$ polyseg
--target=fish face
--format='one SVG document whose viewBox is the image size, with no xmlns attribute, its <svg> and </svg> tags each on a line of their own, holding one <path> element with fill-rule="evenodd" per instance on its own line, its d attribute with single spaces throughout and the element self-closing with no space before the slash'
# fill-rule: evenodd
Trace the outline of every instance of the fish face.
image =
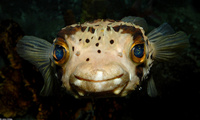
<svg viewBox="0 0 200 120">
<path fill-rule="evenodd" d="M 148 57 L 150 53 L 151 48 L 150 44 L 141 27 L 134 25 L 130 23 L 122 22 L 97 20 L 91 23 L 86 23 L 79 25 L 75 24 L 64 28 L 58 33 L 58 37 L 54 40 L 53 59 L 55 65 L 60 66 L 62 73 L 61 81 L 62 81 L 64 87 L 69 91 L 76 97 L 97 96 L 101 93 L 100 97 L 104 96 L 125 96 L 131 91 L 135 89 L 139 83 L 148 73 L 153 61 Z"/>
<path fill-rule="evenodd" d="M 175 32 L 166 22 L 153 30 L 146 36 L 143 27 L 146 31 L 148 27 L 144 18 L 130 16 L 122 19 L 122 21 L 106 20 L 96 20 L 92 22 L 87 22 L 83 24 L 76 24 L 68 26 L 62 29 L 54 40 L 52 44 L 43 39 L 32 36 L 25 36 L 17 43 L 17 51 L 20 56 L 29 61 L 37 67 L 42 74 L 44 79 L 44 85 L 41 91 L 41 95 L 49 95 L 56 91 L 57 87 L 62 80 L 62 86 L 69 92 L 77 98 L 82 97 L 98 97 L 121 96 L 125 96 L 130 92 L 136 89 L 137 85 L 143 80 L 147 80 L 147 94 L 152 97 L 157 96 L 157 92 L 154 81 L 152 76 L 148 78 L 150 69 L 152 67 L 154 59 L 159 62 L 166 61 L 176 58 L 181 51 L 189 46 L 189 41 L 187 36 L 183 31 Z"/>
</svg>

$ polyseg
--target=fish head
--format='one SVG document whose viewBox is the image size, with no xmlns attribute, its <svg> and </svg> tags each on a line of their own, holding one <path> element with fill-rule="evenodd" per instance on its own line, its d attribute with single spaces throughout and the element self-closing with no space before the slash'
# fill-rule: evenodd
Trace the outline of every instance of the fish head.
<svg viewBox="0 0 200 120">
<path fill-rule="evenodd" d="M 147 79 L 147 94 L 152 97 L 156 97 L 158 93 L 152 76 L 148 78 L 150 69 L 152 66 L 154 60 L 160 62 L 170 61 L 172 59 L 176 59 L 180 52 L 189 46 L 189 42 L 187 34 L 182 31 L 175 32 L 169 24 L 165 23 L 154 29 L 145 36 L 145 32 L 148 28 L 146 21 L 142 18 L 131 16 L 129 16 L 122 19 L 122 21 L 106 20 L 96 20 L 92 22 L 86 22 L 82 24 L 75 24 L 65 27 L 58 33 L 57 38 L 55 38 L 52 44 L 45 40 L 34 36 L 24 36 L 17 44 L 17 51 L 19 55 L 33 64 L 39 69 L 44 79 L 44 85 L 40 94 L 44 96 L 49 95 L 56 92 L 57 86 L 60 88 L 58 81 L 61 81 L 63 87 L 69 92 L 77 98 L 84 97 L 97 97 L 120 96 L 125 96 L 130 92 L 136 89 L 140 82 Z"/>
<path fill-rule="evenodd" d="M 121 21 L 103 20 L 98 20 L 91 22 L 87 22 L 83 24 L 75 24 L 64 28 L 58 33 L 58 37 L 54 40 L 53 45 L 52 54 L 52 60 L 57 69 L 56 71 L 65 88 L 76 97 L 85 97 L 96 96 L 100 97 L 109 96 L 125 96 L 131 91 L 135 90 L 141 81 L 146 78 L 152 65 L 153 61 L 152 56 L 153 50 L 151 44 L 146 36 L 144 31 L 142 27 L 135 25 L 131 23 Z"/>
</svg>

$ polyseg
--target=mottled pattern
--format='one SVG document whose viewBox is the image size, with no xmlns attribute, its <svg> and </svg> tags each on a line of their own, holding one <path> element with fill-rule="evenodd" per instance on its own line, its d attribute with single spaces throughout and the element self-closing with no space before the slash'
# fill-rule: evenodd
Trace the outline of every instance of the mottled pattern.
<svg viewBox="0 0 200 120">
<path fill-rule="evenodd" d="M 152 65 L 153 60 L 151 59 L 152 49 L 150 44 L 147 38 L 144 34 L 144 31 L 142 27 L 129 23 L 120 21 L 108 20 L 99 20 L 101 19 L 91 22 L 87 22 L 83 24 L 75 24 L 64 28 L 58 33 L 58 37 L 54 41 L 54 45 L 58 45 L 56 44 L 67 46 L 67 50 L 69 55 L 68 59 L 63 59 L 66 61 L 61 64 L 57 61 L 55 65 L 60 66 L 62 73 L 61 79 L 63 83 L 63 86 L 67 88 L 67 91 L 71 91 L 71 93 L 77 97 L 92 95 L 99 96 L 125 96 L 130 91 L 134 90 L 137 86 L 149 72 L 149 70 Z M 137 44 L 144 44 L 144 56 L 141 58 L 131 58 L 131 49 Z"/>
</svg>

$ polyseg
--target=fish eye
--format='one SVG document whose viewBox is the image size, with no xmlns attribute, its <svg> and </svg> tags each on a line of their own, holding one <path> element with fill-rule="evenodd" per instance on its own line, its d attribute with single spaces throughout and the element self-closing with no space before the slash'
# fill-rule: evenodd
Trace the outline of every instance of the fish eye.
<svg viewBox="0 0 200 120">
<path fill-rule="evenodd" d="M 145 57 L 145 53 L 144 50 L 145 52 L 144 45 L 145 44 L 133 44 L 130 50 L 130 54 L 131 58 L 134 62 L 139 63 L 143 62 Z"/>
<path fill-rule="evenodd" d="M 144 53 L 144 44 L 138 44 L 136 45 L 135 45 L 133 49 L 133 53 L 136 57 L 141 58 L 143 57 Z"/>
<path fill-rule="evenodd" d="M 54 46 L 53 54 L 54 62 L 59 65 L 63 64 L 64 63 L 68 60 L 69 54 L 68 47 L 63 45 L 57 44 Z"/>
<path fill-rule="evenodd" d="M 65 50 L 64 47 L 60 46 L 61 45 L 56 45 L 54 51 L 54 59 L 57 61 L 61 60 L 63 58 Z"/>
</svg>

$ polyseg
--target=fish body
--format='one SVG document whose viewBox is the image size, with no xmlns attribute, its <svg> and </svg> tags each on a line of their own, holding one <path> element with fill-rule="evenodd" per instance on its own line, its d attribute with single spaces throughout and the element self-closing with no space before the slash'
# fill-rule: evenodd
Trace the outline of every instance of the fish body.
<svg viewBox="0 0 200 120">
<path fill-rule="evenodd" d="M 107 20 L 96 20 L 92 22 L 86 22 L 82 24 L 74 24 L 63 28 L 57 35 L 52 44 L 42 39 L 32 36 L 24 36 L 17 45 L 17 50 L 20 56 L 34 64 L 41 72 L 44 78 L 44 86 L 40 94 L 47 95 L 51 94 L 53 88 L 57 81 L 61 81 L 63 86 L 66 90 L 77 98 L 82 97 L 96 97 L 119 96 L 125 96 L 130 92 L 135 90 L 140 83 L 148 78 L 150 70 L 153 64 L 154 60 L 165 61 L 175 57 L 177 52 L 185 48 L 188 44 L 187 35 L 183 32 L 179 32 L 175 33 L 171 27 L 166 23 L 155 29 L 147 35 L 145 33 L 147 26 L 146 22 L 143 18 L 133 17 L 125 17 L 121 21 Z M 148 81 L 147 93 L 151 96 L 155 96 L 157 93 L 152 76 Z"/>
</svg>

